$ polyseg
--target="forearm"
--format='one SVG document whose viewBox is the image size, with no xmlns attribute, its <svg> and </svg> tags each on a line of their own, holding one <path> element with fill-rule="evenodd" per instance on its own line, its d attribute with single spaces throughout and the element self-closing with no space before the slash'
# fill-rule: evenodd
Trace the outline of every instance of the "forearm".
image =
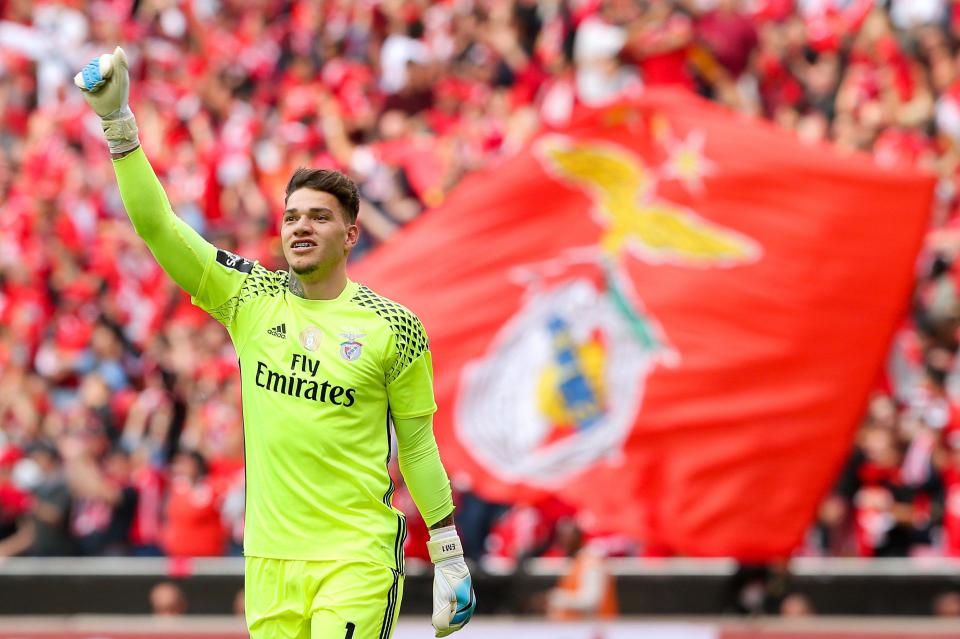
<svg viewBox="0 0 960 639">
<path fill-rule="evenodd" d="M 34 514 L 38 520 L 50 525 L 58 525 L 63 521 L 64 511 L 62 508 L 55 504 L 43 501 L 37 501 L 34 507 Z"/>
<path fill-rule="evenodd" d="M 442 465 L 432 427 L 432 415 L 395 420 L 395 428 L 397 433 L 399 465 L 412 497 L 426 524 L 431 528 L 453 525 L 453 502 L 449 479 Z"/>
<path fill-rule="evenodd" d="M 197 294 L 206 264 L 216 249 L 173 212 L 162 186 L 141 148 L 137 147 L 129 152 L 112 154 L 114 167 L 122 200 L 136 232 L 146 243 L 160 265 L 178 285 L 192 296 Z"/>
<path fill-rule="evenodd" d="M 16 556 L 21 554 L 29 549 L 33 543 L 35 536 L 35 528 L 33 522 L 28 519 L 23 519 L 16 532 L 0 541 L 0 558 Z"/>
<path fill-rule="evenodd" d="M 71 493 L 75 497 L 91 499 L 102 499 L 113 505 L 119 501 L 120 490 L 108 483 L 93 458 L 86 454 L 82 454 L 64 461 L 64 475 Z"/>
</svg>

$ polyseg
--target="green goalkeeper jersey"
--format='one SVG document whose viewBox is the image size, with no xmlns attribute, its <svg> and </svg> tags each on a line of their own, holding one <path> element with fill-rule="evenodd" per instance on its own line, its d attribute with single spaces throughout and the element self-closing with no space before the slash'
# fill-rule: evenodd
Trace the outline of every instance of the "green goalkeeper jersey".
<svg viewBox="0 0 960 639">
<path fill-rule="evenodd" d="M 368 561 L 401 569 L 405 526 L 403 515 L 390 504 L 394 487 L 387 469 L 391 451 L 390 422 L 411 423 L 435 411 L 430 350 L 422 324 L 410 310 L 350 281 L 335 300 L 309 300 L 289 291 L 289 276 L 210 245 L 174 214 L 141 149 L 114 162 L 123 199 L 135 227 L 163 267 L 192 296 L 192 300 L 226 327 L 238 353 L 241 372 L 247 490 L 244 549 L 247 556 L 285 559 Z M 406 433 L 397 427 L 402 470 L 429 525 L 452 510 L 449 486 L 431 430 Z M 404 451 L 413 462 L 404 463 Z"/>
</svg>

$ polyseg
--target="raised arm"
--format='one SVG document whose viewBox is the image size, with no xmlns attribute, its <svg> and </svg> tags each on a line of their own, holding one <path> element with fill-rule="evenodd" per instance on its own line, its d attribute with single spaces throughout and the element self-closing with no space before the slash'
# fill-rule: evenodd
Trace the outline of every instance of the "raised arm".
<svg viewBox="0 0 960 639">
<path fill-rule="evenodd" d="M 99 56 L 84 67 L 73 79 L 86 100 L 100 117 L 103 129 L 113 160 L 121 196 L 128 214 L 138 235 L 143 238 L 160 265 L 178 285 L 192 296 L 197 296 L 205 268 L 212 260 L 217 250 L 174 213 L 157 177 L 139 144 L 137 124 L 129 105 L 129 79 L 127 59 L 123 50 L 118 46 L 113 53 Z"/>
<path fill-rule="evenodd" d="M 178 285 L 192 296 L 197 296 L 205 267 L 216 252 L 216 248 L 204 239 L 192 228 L 173 212 L 166 195 L 155 173 L 141 148 L 137 148 L 118 159 L 114 159 L 114 167 L 122 200 L 136 232 L 144 240 L 162 268 Z"/>
</svg>

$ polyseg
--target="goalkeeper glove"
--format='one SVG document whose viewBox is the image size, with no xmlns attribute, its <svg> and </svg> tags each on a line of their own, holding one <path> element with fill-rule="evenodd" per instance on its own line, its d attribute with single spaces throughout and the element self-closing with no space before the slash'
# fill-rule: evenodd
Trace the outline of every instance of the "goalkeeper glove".
<svg viewBox="0 0 960 639">
<path fill-rule="evenodd" d="M 118 46 L 112 54 L 103 54 L 86 65 L 74 78 L 74 82 L 80 89 L 85 99 L 100 117 L 104 133 L 111 153 L 123 153 L 134 149 L 139 145 L 137 125 L 133 114 L 129 107 L 129 82 L 128 63 L 124 50 Z"/>
<path fill-rule="evenodd" d="M 453 525 L 429 531 L 431 539 L 427 544 L 431 560 L 435 565 L 433 592 L 433 611 L 432 622 L 436 632 L 436 637 L 445 637 L 460 629 L 470 621 L 476 606 L 476 601 L 469 571 L 464 561 L 462 545 Z"/>
</svg>

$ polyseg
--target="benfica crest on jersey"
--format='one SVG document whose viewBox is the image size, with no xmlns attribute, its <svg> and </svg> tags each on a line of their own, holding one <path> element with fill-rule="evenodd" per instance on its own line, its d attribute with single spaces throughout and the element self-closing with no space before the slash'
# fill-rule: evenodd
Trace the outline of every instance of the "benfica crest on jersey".
<svg viewBox="0 0 960 639">
<path fill-rule="evenodd" d="M 356 361 L 360 357 L 362 350 L 362 344 L 358 342 L 352 341 L 350 342 L 345 342 L 340 344 L 340 353 L 342 358 L 348 361 Z"/>
<path fill-rule="evenodd" d="M 357 340 L 365 336 L 365 334 L 352 332 L 345 332 L 339 334 L 345 341 L 340 344 L 340 354 L 343 359 L 347 361 L 355 361 L 359 359 L 362 353 L 362 349 L 363 345 Z"/>
</svg>

